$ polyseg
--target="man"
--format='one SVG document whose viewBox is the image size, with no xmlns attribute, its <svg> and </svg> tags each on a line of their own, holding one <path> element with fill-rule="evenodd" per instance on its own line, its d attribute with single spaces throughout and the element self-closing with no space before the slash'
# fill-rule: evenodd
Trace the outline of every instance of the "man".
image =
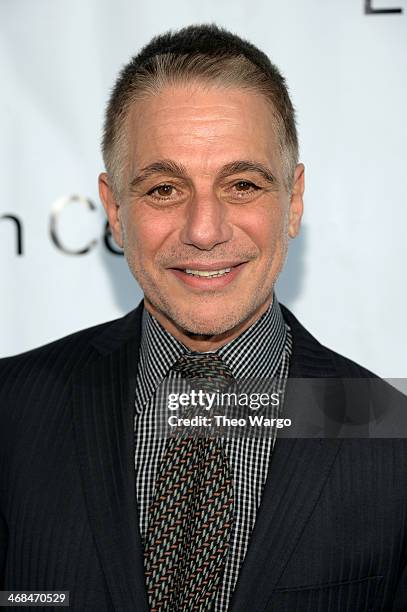
<svg viewBox="0 0 407 612">
<path fill-rule="evenodd" d="M 122 319 L 92 328 L 1 363 L 1 521 L 0 574 L 3 590 L 70 591 L 70 606 L 78 610 L 214 610 L 218 611 L 397 610 L 407 609 L 406 528 L 406 444 L 400 439 L 284 438 L 273 434 L 265 437 L 162 436 L 158 428 L 159 386 L 202 377 L 219 385 L 243 378 L 276 380 L 284 400 L 275 415 L 304 415 L 305 407 L 289 399 L 288 381 L 296 378 L 340 380 L 374 377 L 366 370 L 320 345 L 276 299 L 273 289 L 287 252 L 288 240 L 298 234 L 303 209 L 304 167 L 299 162 L 294 112 L 283 77 L 263 53 L 247 42 L 214 26 L 194 26 L 153 39 L 120 73 L 107 108 L 103 146 L 106 171 L 99 178 L 100 194 L 114 235 L 144 293 L 144 302 Z M 335 406 L 352 418 L 347 388 L 320 396 L 324 416 Z M 380 382 L 385 397 L 391 392 Z"/>
</svg>

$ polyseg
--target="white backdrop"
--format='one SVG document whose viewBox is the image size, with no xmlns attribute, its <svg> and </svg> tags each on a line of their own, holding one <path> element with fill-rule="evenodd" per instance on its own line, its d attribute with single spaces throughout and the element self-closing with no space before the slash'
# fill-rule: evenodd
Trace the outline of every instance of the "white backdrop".
<svg viewBox="0 0 407 612">
<path fill-rule="evenodd" d="M 406 151 L 407 133 L 407 0 L 374 0 L 372 7 L 402 7 L 403 14 L 364 14 L 364 0 L 208 0 L 155 0 L 149 3 L 131 0 L 1 0 L 0 5 L 0 132 L 0 245 L 1 279 L 0 356 L 18 353 L 90 325 L 120 316 L 138 303 L 142 293 L 131 278 L 123 258 L 110 252 L 103 241 L 104 218 L 97 194 L 97 174 L 103 169 L 99 149 L 103 110 L 118 69 L 156 33 L 196 22 L 215 22 L 243 35 L 265 50 L 286 76 L 298 112 L 301 155 L 307 172 L 306 211 L 301 236 L 292 242 L 288 261 L 277 291 L 279 297 L 322 342 L 386 377 L 407 377 L 406 351 L 407 339 L 406 313 L 407 209 Z M 49 237 L 53 210 L 56 238 L 64 249 L 89 251 L 80 255 L 66 254 Z M 16 221 L 1 215 L 14 216 L 22 225 L 22 255 L 17 255 Z"/>
</svg>

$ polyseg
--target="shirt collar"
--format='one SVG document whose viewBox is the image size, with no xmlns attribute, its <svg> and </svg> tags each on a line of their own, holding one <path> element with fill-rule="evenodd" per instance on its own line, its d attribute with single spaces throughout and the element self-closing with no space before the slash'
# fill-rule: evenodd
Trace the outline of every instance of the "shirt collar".
<svg viewBox="0 0 407 612">
<path fill-rule="evenodd" d="M 253 324 L 240 335 L 216 351 L 230 368 L 235 378 L 264 378 L 273 377 L 277 371 L 287 338 L 287 327 L 284 321 L 281 310 L 274 294 L 272 303 L 264 314 Z M 139 361 L 137 394 L 142 405 L 151 397 L 170 369 L 180 356 L 191 351 L 161 326 L 159 322 L 144 307 L 142 321 L 142 336 Z"/>
<path fill-rule="evenodd" d="M 239 336 L 222 347 L 218 351 L 219 356 L 227 363 L 236 379 L 243 378 L 264 378 L 273 377 L 277 371 L 281 355 L 284 349 L 287 331 L 280 307 L 274 294 L 272 303 L 262 316 Z"/>
</svg>

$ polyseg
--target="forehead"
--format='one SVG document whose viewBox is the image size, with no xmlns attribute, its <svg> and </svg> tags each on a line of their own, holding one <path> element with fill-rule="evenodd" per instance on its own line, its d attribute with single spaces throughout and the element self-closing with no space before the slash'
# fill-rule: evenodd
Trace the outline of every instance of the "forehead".
<svg viewBox="0 0 407 612">
<path fill-rule="evenodd" d="M 159 93 L 134 102 L 129 111 L 126 125 L 130 170 L 135 170 L 161 159 L 171 159 L 181 163 L 192 172 L 210 172 L 227 163 L 240 159 L 253 160 L 272 166 L 277 174 L 279 146 L 271 104 L 263 95 L 245 90 L 193 84 L 186 86 L 176 86 L 163 88 Z"/>
</svg>

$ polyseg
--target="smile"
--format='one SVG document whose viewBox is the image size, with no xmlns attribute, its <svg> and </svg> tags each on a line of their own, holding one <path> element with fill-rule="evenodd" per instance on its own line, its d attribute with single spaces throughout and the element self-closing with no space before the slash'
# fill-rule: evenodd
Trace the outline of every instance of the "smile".
<svg viewBox="0 0 407 612">
<path fill-rule="evenodd" d="M 190 262 L 179 267 L 170 269 L 171 273 L 185 286 L 191 290 L 200 291 L 222 289 L 234 282 L 248 262 L 231 262 L 220 262 L 209 265 L 203 265 L 198 262 L 194 263 Z"/>
<path fill-rule="evenodd" d="M 195 276 L 211 278 L 216 277 L 223 276 L 231 271 L 231 268 L 223 268 L 225 269 L 209 271 L 207 270 L 196 270 L 186 269 L 183 271 L 187 274 Z"/>
</svg>

